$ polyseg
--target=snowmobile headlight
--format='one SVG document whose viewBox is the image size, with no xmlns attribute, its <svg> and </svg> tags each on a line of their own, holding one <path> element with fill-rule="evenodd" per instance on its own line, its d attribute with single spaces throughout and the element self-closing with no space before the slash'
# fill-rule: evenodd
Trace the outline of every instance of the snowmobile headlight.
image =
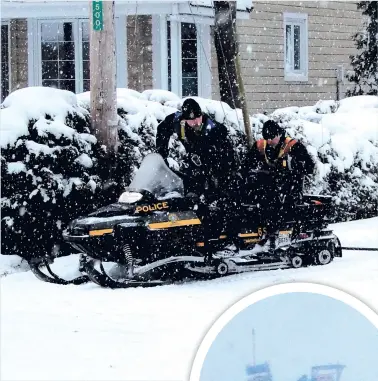
<svg viewBox="0 0 378 381">
<path fill-rule="evenodd" d="M 140 193 L 136 192 L 123 192 L 119 198 L 119 202 L 124 203 L 133 203 L 138 201 L 144 196 Z"/>
</svg>

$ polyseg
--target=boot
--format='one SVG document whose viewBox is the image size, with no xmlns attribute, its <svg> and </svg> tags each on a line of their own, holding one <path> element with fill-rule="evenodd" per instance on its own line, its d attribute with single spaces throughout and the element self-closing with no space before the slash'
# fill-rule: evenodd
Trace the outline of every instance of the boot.
<svg viewBox="0 0 378 381">
<path fill-rule="evenodd" d="M 259 245 L 262 246 L 262 251 L 271 254 L 269 255 L 274 255 L 276 250 L 278 246 L 278 241 L 279 231 L 275 231 L 275 232 L 268 234 L 260 241 Z"/>
</svg>

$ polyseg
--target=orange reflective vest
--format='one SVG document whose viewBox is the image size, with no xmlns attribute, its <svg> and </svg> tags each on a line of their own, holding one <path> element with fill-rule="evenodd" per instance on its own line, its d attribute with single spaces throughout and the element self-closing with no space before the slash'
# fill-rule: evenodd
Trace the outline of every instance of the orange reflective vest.
<svg viewBox="0 0 378 381">
<path fill-rule="evenodd" d="M 289 137 L 286 137 L 283 145 L 281 148 L 277 157 L 274 161 L 273 163 L 269 161 L 266 155 L 266 149 L 267 141 L 263 139 L 261 139 L 256 142 L 257 148 L 259 152 L 264 158 L 266 163 L 270 166 L 276 166 L 276 162 L 279 160 L 283 161 L 282 162 L 282 166 L 287 168 L 287 161 L 286 157 L 290 151 L 293 145 L 294 146 L 297 142 L 298 141 Z"/>
</svg>

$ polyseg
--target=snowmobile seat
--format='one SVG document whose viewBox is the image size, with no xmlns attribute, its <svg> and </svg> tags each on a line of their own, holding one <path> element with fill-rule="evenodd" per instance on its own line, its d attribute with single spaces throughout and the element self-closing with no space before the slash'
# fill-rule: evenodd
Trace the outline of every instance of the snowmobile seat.
<svg viewBox="0 0 378 381">
<path fill-rule="evenodd" d="M 332 196 L 318 195 L 304 194 L 302 200 L 304 204 L 329 205 L 332 201 Z"/>
<path fill-rule="evenodd" d="M 317 224 L 330 223 L 333 217 L 332 196 L 312 195 L 307 194 L 302 197 L 302 203 L 297 205 L 296 208 L 297 218 L 303 221 L 311 222 Z"/>
</svg>

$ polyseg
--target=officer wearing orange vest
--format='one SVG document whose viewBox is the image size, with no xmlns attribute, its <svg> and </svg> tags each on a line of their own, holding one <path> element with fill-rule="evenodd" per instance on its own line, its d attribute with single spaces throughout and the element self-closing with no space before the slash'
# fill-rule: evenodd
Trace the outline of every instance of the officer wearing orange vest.
<svg viewBox="0 0 378 381">
<path fill-rule="evenodd" d="M 303 192 L 303 185 L 305 176 L 312 174 L 314 170 L 315 164 L 304 145 L 299 141 L 290 137 L 286 136 L 285 131 L 279 124 L 272 120 L 269 120 L 264 123 L 262 133 L 263 139 L 258 140 L 253 146 L 247 156 L 246 169 L 249 177 L 254 179 L 254 194 L 256 198 L 255 202 L 260 204 L 267 229 L 267 233 L 265 238 L 262 242 L 264 249 L 272 253 L 277 248 L 276 244 L 277 240 L 279 227 L 284 218 L 285 214 L 290 208 L 294 208 L 296 204 L 300 203 Z"/>
</svg>

